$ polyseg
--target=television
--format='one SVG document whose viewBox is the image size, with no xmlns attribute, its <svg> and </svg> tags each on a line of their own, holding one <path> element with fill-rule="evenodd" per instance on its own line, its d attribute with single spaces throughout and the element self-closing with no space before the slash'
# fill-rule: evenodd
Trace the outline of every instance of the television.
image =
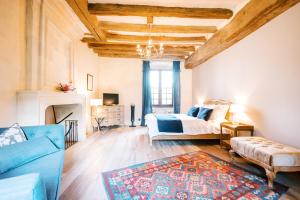
<svg viewBox="0 0 300 200">
<path fill-rule="evenodd" d="M 103 105 L 110 106 L 114 105 L 118 105 L 119 103 L 119 94 L 111 93 L 103 93 Z"/>
</svg>

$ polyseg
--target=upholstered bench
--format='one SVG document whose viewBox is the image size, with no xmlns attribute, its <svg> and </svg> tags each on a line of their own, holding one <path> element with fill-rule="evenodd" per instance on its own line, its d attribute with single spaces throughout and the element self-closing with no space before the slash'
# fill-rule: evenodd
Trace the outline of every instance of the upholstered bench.
<svg viewBox="0 0 300 200">
<path fill-rule="evenodd" d="M 261 137 L 233 137 L 230 141 L 231 147 L 230 154 L 233 161 L 235 152 L 236 153 L 248 160 L 264 168 L 266 172 L 268 179 L 268 184 L 271 189 L 273 186 L 273 181 L 276 177 L 276 173 L 280 171 L 289 172 L 300 171 L 300 150 L 292 147 L 271 141 Z"/>
</svg>

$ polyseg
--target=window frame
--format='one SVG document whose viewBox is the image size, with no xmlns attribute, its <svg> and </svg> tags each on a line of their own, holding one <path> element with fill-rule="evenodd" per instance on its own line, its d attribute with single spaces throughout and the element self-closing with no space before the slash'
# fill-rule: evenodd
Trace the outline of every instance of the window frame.
<svg viewBox="0 0 300 200">
<path fill-rule="evenodd" d="M 163 107 L 167 108 L 169 107 L 173 107 L 173 82 L 172 85 L 172 89 L 171 87 L 172 91 L 172 98 L 171 96 L 172 103 L 170 104 L 162 104 L 162 85 L 161 81 L 162 83 L 161 77 L 162 79 L 162 72 L 165 71 L 171 71 L 172 73 L 172 69 L 150 69 L 150 74 L 153 71 L 157 71 L 159 72 L 159 76 L 158 81 L 159 79 L 158 92 L 158 104 L 153 104 L 152 102 L 152 106 L 154 107 L 158 107 L 163 108 Z M 152 93 L 153 95 L 152 90 L 152 86 L 151 89 L 151 100 L 153 100 Z"/>
</svg>

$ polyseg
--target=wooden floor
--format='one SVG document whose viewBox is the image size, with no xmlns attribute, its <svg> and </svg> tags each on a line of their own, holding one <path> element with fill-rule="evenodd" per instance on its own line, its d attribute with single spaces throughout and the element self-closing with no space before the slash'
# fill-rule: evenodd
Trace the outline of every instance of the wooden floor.
<svg viewBox="0 0 300 200">
<path fill-rule="evenodd" d="M 65 154 L 65 163 L 61 188 L 60 200 L 101 200 L 107 199 L 102 182 L 101 172 L 120 168 L 140 163 L 162 158 L 201 150 L 217 156 L 225 160 L 229 161 L 229 156 L 227 151 L 220 148 L 217 141 L 196 141 L 192 142 L 188 141 L 156 141 L 150 146 L 146 128 L 139 127 L 133 128 L 124 127 L 105 131 L 91 135 L 86 141 L 77 143 L 68 149 Z M 276 181 L 281 183 L 290 187 L 288 192 L 288 196 L 283 197 L 283 199 L 300 199 L 300 184 L 300 173 L 292 173 L 286 174 L 279 173 Z M 263 174 L 265 172 L 259 167 L 246 162 L 240 158 L 235 163 L 246 168 Z"/>
</svg>

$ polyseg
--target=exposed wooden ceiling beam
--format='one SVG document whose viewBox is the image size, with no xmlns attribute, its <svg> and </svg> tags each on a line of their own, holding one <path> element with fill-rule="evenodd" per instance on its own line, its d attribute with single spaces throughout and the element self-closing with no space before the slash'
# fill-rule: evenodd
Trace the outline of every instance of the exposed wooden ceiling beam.
<svg viewBox="0 0 300 200">
<path fill-rule="evenodd" d="M 66 0 L 69 5 L 73 10 L 79 18 L 81 21 L 96 39 L 97 40 L 104 40 L 106 39 L 104 31 L 101 30 L 98 26 L 99 23 L 97 17 L 93 15 L 91 15 L 88 11 L 88 1 L 86 0 Z"/>
<path fill-rule="evenodd" d="M 153 16 L 148 16 L 147 19 L 147 24 L 153 24 Z"/>
<path fill-rule="evenodd" d="M 143 45 L 148 43 L 148 39 L 147 41 L 140 41 L 142 40 L 129 42 L 127 41 L 98 41 L 93 38 L 89 37 L 85 37 L 81 39 L 82 42 L 92 44 L 94 45 L 99 44 L 123 44 L 134 45 L 139 44 Z M 191 41 L 163 41 L 164 45 L 182 46 L 192 46 L 190 45 L 196 46 L 200 46 L 204 43 L 203 42 Z M 155 41 L 154 39 L 153 44 L 159 44 L 162 42 L 160 41 Z"/>
<path fill-rule="evenodd" d="M 139 54 L 135 51 L 118 50 L 94 50 L 96 49 L 92 50 L 96 53 L 105 54 L 113 53 L 114 54 L 124 54 L 133 55 L 137 55 Z M 185 57 L 183 56 L 189 55 L 187 53 L 175 51 L 168 51 L 163 53 L 164 56 L 180 56 Z"/>
<path fill-rule="evenodd" d="M 146 17 L 150 16 L 159 17 L 170 17 L 189 18 L 193 18 L 216 19 L 229 19 L 234 14 L 230 9 L 218 8 L 196 8 L 174 7 L 151 6 L 145 5 L 138 5 L 116 4 L 94 3 L 88 5 L 88 9 L 91 14 L 99 15 L 104 16 L 108 15 L 125 16 L 141 16 Z"/>
<path fill-rule="evenodd" d="M 299 2 L 300 0 L 269 0 L 265 1 L 259 0 L 251 0 L 247 5 L 238 12 L 231 22 L 221 29 L 216 33 L 201 47 L 191 56 L 186 60 L 185 65 L 186 68 L 193 68 L 203 63 L 212 57 L 226 49 L 245 37 L 256 30 L 263 25 Z"/>
<path fill-rule="evenodd" d="M 123 58 L 140 58 L 140 56 L 136 54 L 116 53 L 98 53 L 98 56 L 102 57 L 106 57 Z M 159 60 L 164 59 L 184 59 L 184 56 L 172 55 L 164 55 L 163 57 L 159 57 L 159 58 L 152 57 L 151 59 L 161 59 Z"/>
<path fill-rule="evenodd" d="M 109 41 L 98 41 L 93 38 L 88 37 L 84 37 L 81 41 L 86 43 L 101 44 L 111 44 L 124 43 L 147 44 L 149 37 L 145 36 L 135 36 L 127 35 L 111 34 L 107 34 L 107 40 Z M 172 37 L 158 36 L 155 36 L 151 37 L 153 41 L 153 44 L 158 44 L 162 42 L 162 43 L 170 45 L 172 44 L 175 45 L 189 44 L 200 45 L 200 43 L 202 43 L 206 41 L 205 37 Z"/>
<path fill-rule="evenodd" d="M 121 58 L 140 58 L 140 56 L 136 55 L 121 54 L 111 53 L 106 53 L 108 54 L 101 53 L 103 54 L 98 53 L 98 56 L 102 57 L 106 57 Z"/>
<path fill-rule="evenodd" d="M 114 50 L 136 50 L 136 45 L 124 44 L 88 44 L 89 48 L 92 48 L 98 50 L 107 50 L 105 49 Z M 164 50 L 167 51 L 172 51 L 172 50 L 176 51 L 187 52 L 191 52 L 195 51 L 195 47 L 193 46 L 176 46 L 164 45 Z M 144 47 L 143 44 L 142 47 Z"/>
<path fill-rule="evenodd" d="M 152 41 L 157 42 L 205 42 L 206 40 L 207 39 L 203 36 L 195 37 L 178 37 L 160 36 L 151 36 Z M 116 34 L 106 33 L 107 40 L 125 42 L 146 42 L 149 40 L 149 36 L 144 36 L 128 35 Z"/>
<path fill-rule="evenodd" d="M 214 33 L 218 30 L 216 26 L 186 26 L 166 25 L 152 25 L 152 33 Z M 106 21 L 102 21 L 99 23 L 99 27 L 104 30 L 118 31 L 133 32 L 142 32 L 146 33 L 150 30 L 146 24 L 142 24 L 122 23 Z"/>
<path fill-rule="evenodd" d="M 108 49 L 93 49 L 94 52 L 99 53 L 110 53 L 127 54 L 134 54 L 138 55 L 137 51 L 134 49 L 135 50 L 121 49 L 114 50 Z M 163 56 L 164 55 L 169 55 L 184 56 L 188 56 L 189 54 L 189 52 L 179 51 L 175 49 L 171 50 L 164 50 Z"/>
</svg>

